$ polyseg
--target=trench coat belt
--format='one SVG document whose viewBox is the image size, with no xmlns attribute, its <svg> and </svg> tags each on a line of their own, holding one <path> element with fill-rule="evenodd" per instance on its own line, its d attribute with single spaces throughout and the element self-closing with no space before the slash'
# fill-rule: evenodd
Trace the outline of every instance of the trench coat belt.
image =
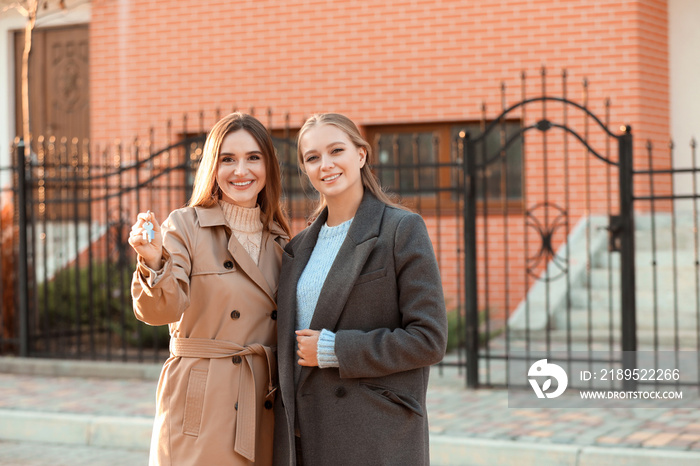
<svg viewBox="0 0 700 466">
<path fill-rule="evenodd" d="M 203 358 L 226 358 L 241 355 L 244 366 L 240 372 L 239 389 L 239 400 L 236 427 L 234 438 L 234 451 L 251 461 L 255 462 L 255 451 L 257 430 L 256 421 L 256 412 L 257 406 L 255 380 L 252 361 L 254 355 L 266 357 L 268 368 L 268 391 L 267 398 L 271 397 L 276 389 L 272 377 L 276 369 L 275 348 L 258 344 L 242 346 L 229 341 L 199 338 L 170 338 L 170 351 L 173 356 L 180 357 Z"/>
</svg>

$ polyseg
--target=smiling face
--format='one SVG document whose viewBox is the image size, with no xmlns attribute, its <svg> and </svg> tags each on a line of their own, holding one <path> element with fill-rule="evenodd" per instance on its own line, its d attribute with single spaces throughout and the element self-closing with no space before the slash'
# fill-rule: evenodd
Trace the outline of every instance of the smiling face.
<svg viewBox="0 0 700 466">
<path fill-rule="evenodd" d="M 252 208 L 256 206 L 258 195 L 265 185 L 266 179 L 266 169 L 263 154 L 256 140 L 248 131 L 242 129 L 226 134 L 222 142 L 218 160 L 218 165 L 216 179 L 218 185 L 221 190 L 223 200 L 241 207 Z"/>
<path fill-rule="evenodd" d="M 354 197 L 358 196 L 362 197 L 363 187 L 360 170 L 364 166 L 366 158 L 366 152 L 364 148 L 359 148 L 353 144 L 346 133 L 335 125 L 329 124 L 321 124 L 308 129 L 303 135 L 299 141 L 304 170 L 315 189 L 321 194 L 325 196 L 327 201 L 338 200 L 342 201 L 344 196 Z"/>
</svg>

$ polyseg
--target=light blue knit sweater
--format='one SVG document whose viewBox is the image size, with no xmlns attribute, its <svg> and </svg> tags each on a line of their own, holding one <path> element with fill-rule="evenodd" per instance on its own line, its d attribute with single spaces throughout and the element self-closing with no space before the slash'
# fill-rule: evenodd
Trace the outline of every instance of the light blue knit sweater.
<svg viewBox="0 0 700 466">
<path fill-rule="evenodd" d="M 324 224 L 320 230 L 316 244 L 308 262 L 297 284 L 297 299 L 296 330 L 307 329 L 310 324 L 324 283 L 332 265 L 352 223 L 352 219 L 333 227 Z M 318 363 L 320 368 L 338 367 L 339 363 L 335 351 L 335 333 L 326 329 L 322 329 L 317 348 Z"/>
</svg>

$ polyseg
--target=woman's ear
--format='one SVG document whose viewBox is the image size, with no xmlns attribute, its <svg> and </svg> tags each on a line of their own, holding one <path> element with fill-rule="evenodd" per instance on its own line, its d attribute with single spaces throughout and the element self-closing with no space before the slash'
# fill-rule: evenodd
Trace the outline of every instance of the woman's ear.
<svg viewBox="0 0 700 466">
<path fill-rule="evenodd" d="M 361 157 L 360 162 L 360 168 L 362 168 L 366 163 L 367 155 L 367 151 L 364 147 L 360 147 L 359 149 L 360 157 Z"/>
</svg>

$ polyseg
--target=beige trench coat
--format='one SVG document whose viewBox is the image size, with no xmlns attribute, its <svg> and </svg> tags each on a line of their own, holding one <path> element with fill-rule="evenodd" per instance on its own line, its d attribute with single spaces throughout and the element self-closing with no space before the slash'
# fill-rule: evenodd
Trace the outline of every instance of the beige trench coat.
<svg viewBox="0 0 700 466">
<path fill-rule="evenodd" d="M 276 226 L 272 231 L 263 233 L 260 258 L 257 266 L 229 229 L 219 205 L 208 208 L 188 207 L 174 211 L 162 225 L 165 266 L 155 274 L 139 262 L 132 281 L 132 294 L 135 314 L 138 319 L 151 325 L 169 324 L 171 339 L 171 353 L 162 370 L 157 391 L 157 409 L 151 446 L 150 465 L 271 465 L 274 423 L 272 410 L 275 394 L 276 297 L 283 247 L 287 240 L 282 229 Z"/>
</svg>

